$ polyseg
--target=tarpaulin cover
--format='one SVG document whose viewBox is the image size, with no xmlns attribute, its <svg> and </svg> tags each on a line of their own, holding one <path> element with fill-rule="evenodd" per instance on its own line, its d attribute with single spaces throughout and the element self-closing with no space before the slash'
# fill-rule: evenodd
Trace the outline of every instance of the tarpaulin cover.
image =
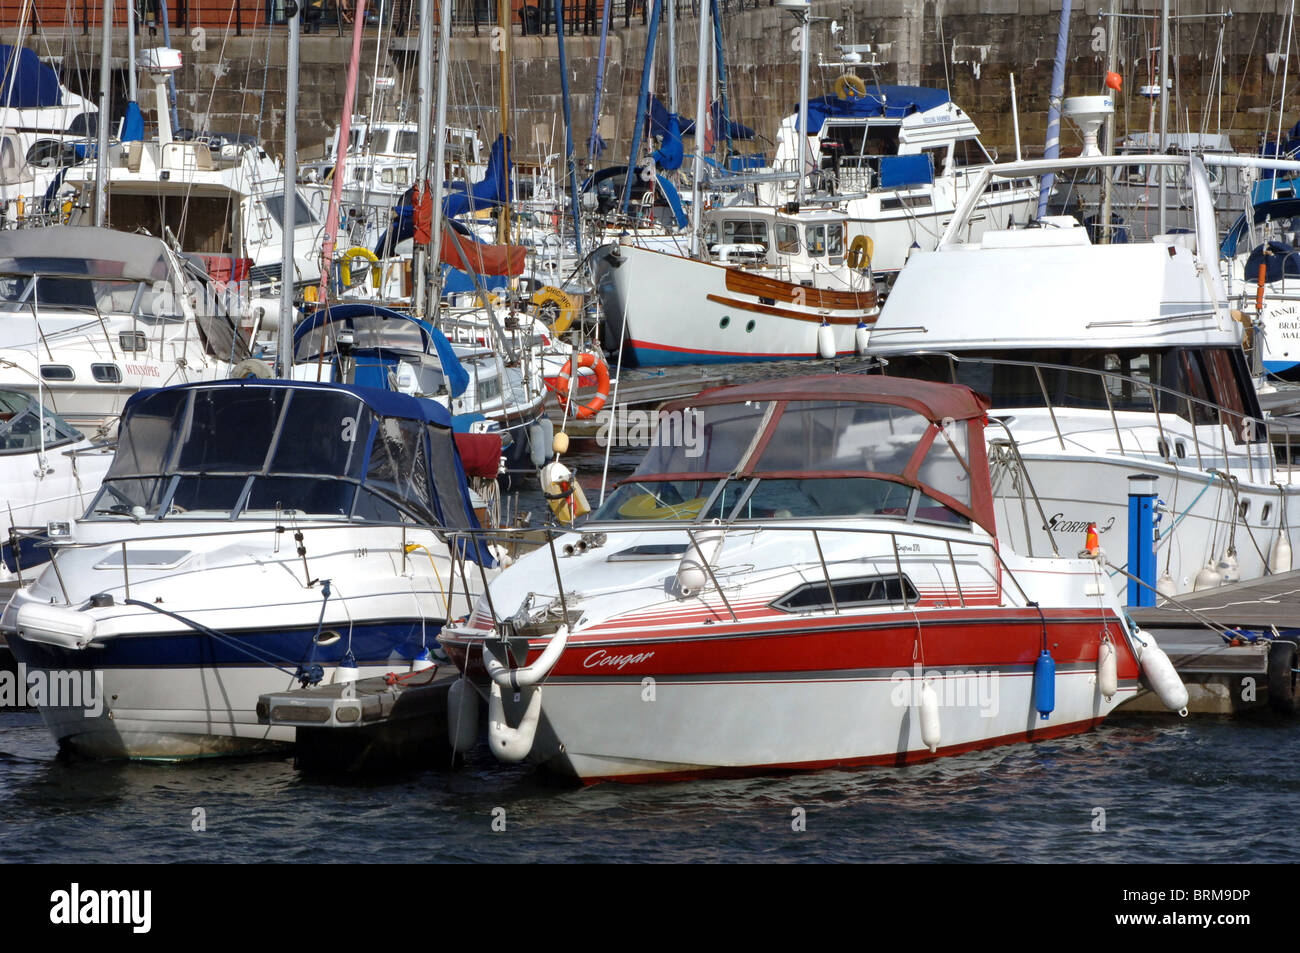
<svg viewBox="0 0 1300 953">
<path fill-rule="evenodd" d="M 61 89 L 57 74 L 53 67 L 41 62 L 35 51 L 24 48 L 19 48 L 15 66 L 14 46 L 0 44 L 0 105 L 23 109 L 62 105 Z"/>
<path fill-rule="evenodd" d="M 925 87 L 887 86 L 868 86 L 866 95 L 859 98 L 841 99 L 832 94 L 808 100 L 808 123 L 810 134 L 818 134 L 827 118 L 902 118 L 917 112 L 924 112 L 949 102 L 949 94 L 944 90 Z M 793 111 L 798 114 L 797 103 Z"/>
<path fill-rule="evenodd" d="M 474 211 L 491 208 L 506 202 L 509 196 L 511 163 L 509 157 L 511 146 L 509 139 L 499 135 L 491 149 L 488 166 L 483 180 L 477 183 L 457 182 L 446 183 L 443 204 L 443 215 L 453 218 Z"/>
</svg>

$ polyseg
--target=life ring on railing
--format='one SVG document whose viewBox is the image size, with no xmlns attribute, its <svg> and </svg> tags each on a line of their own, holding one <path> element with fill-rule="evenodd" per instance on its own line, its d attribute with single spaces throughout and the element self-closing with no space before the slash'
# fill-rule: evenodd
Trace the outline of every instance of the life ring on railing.
<svg viewBox="0 0 1300 953">
<path fill-rule="evenodd" d="M 853 270 L 862 270 L 870 266 L 874 249 L 874 241 L 867 235 L 858 235 L 851 241 L 846 261 L 848 267 Z"/>
<path fill-rule="evenodd" d="M 867 90 L 865 82 L 861 77 L 851 73 L 846 73 L 837 78 L 834 84 L 834 91 L 837 97 L 841 100 L 860 99 L 866 96 Z M 848 94 L 851 89 L 854 95 Z"/>
<path fill-rule="evenodd" d="M 375 289 L 380 288 L 382 280 L 381 269 L 377 256 L 367 249 L 359 246 L 348 249 L 342 258 L 340 263 L 342 284 L 347 288 L 351 288 L 355 285 L 352 280 L 351 266 L 358 258 L 367 260 L 371 266 L 371 280 Z"/>
<path fill-rule="evenodd" d="M 543 287 L 532 296 L 531 301 L 537 316 L 548 325 L 553 335 L 558 336 L 563 334 L 570 326 L 577 311 L 577 306 L 571 297 L 559 288 L 547 285 Z"/>
<path fill-rule="evenodd" d="M 576 356 L 578 368 L 591 368 L 596 376 L 597 384 L 597 395 L 587 402 L 578 406 L 574 416 L 578 419 L 587 419 L 594 416 L 604 407 L 609 395 L 610 387 L 609 369 L 602 357 L 589 353 L 583 353 Z M 574 370 L 574 358 L 569 358 L 565 363 L 556 381 L 555 389 L 561 407 L 566 409 L 569 404 L 570 380 Z"/>
<path fill-rule="evenodd" d="M 618 514 L 626 519 L 641 520 L 650 520 L 667 519 L 688 520 L 697 518 L 707 500 L 706 497 L 699 497 L 676 504 L 664 504 L 653 494 L 647 493 L 633 498 L 619 508 Z"/>
</svg>

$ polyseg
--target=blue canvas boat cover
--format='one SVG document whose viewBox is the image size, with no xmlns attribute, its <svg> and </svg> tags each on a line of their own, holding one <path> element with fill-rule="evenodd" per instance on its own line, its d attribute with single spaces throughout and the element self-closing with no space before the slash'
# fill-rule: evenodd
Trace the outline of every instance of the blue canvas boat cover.
<svg viewBox="0 0 1300 953">
<path fill-rule="evenodd" d="M 445 217 L 452 218 L 474 211 L 490 208 L 505 203 L 509 195 L 511 164 L 509 156 L 512 144 L 506 137 L 498 136 L 491 149 L 488 166 L 484 178 L 479 183 L 457 182 L 446 183 L 446 193 L 443 200 L 443 213 Z"/>
<path fill-rule="evenodd" d="M 808 123 L 810 134 L 819 134 L 827 118 L 901 118 L 938 107 L 950 101 L 949 93 L 940 89 L 912 86 L 877 85 L 868 87 L 865 96 L 842 99 L 832 94 L 808 100 Z M 798 112 L 797 103 L 793 111 Z"/>
<path fill-rule="evenodd" d="M 54 68 L 41 62 L 35 51 L 25 48 L 19 48 L 17 57 L 14 56 L 14 46 L 0 44 L 0 105 L 23 109 L 62 105 L 62 94 L 58 76 Z"/>
</svg>

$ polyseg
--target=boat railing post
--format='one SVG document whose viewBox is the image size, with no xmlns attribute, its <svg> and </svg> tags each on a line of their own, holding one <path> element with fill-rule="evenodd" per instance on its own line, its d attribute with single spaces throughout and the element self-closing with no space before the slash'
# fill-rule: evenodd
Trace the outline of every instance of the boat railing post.
<svg viewBox="0 0 1300 953">
<path fill-rule="evenodd" d="M 946 549 L 952 571 L 960 605 L 964 609 L 966 606 L 962 585 L 960 580 L 960 576 L 956 567 L 954 554 L 952 548 L 951 540 L 945 540 Z"/>
<path fill-rule="evenodd" d="M 1042 373 L 1041 367 L 1035 365 L 1034 370 L 1047 408 L 1061 449 L 1066 451 L 1066 447 L 1055 416 L 1054 407 L 1048 393 Z"/>
<path fill-rule="evenodd" d="M 1148 386 L 1153 412 L 1156 420 L 1160 443 L 1164 448 L 1163 456 L 1167 455 L 1172 456 L 1174 451 L 1166 436 L 1158 407 L 1158 403 L 1156 390 L 1154 386 Z"/>
<path fill-rule="evenodd" d="M 1021 492 L 1023 509 L 1023 499 L 1024 487 L 1028 488 L 1035 502 L 1037 512 L 1042 521 L 1054 554 L 1059 557 L 1060 552 L 1054 537 L 1054 533 L 1046 516 L 1028 468 L 1019 452 L 1018 445 L 1005 421 L 997 420 L 998 424 L 1002 427 L 1008 438 L 1010 451 L 1014 455 L 1017 467 L 1023 478 L 1024 482 Z M 1033 556 L 1032 543 L 1030 543 L 1028 556 Z M 1026 515 L 1026 535 L 1028 541 L 1029 535 Z"/>
<path fill-rule="evenodd" d="M 128 601 L 131 597 L 130 594 L 127 549 L 127 543 L 125 539 L 121 541 L 121 556 L 125 597 Z"/>
<path fill-rule="evenodd" d="M 819 539 L 818 531 L 812 528 L 811 533 L 816 548 L 823 572 L 834 613 L 838 615 L 840 612 L 832 583 Z"/>
<path fill-rule="evenodd" d="M 899 591 L 900 600 L 905 611 L 908 607 L 906 591 L 903 585 L 904 576 L 902 571 L 897 538 L 895 533 L 891 532 L 890 535 L 896 569 Z"/>
<path fill-rule="evenodd" d="M 1196 421 L 1195 408 L 1191 396 L 1186 397 L 1188 408 L 1189 419 L 1191 423 L 1194 446 L 1197 458 L 1198 468 L 1204 470 L 1205 468 L 1203 463 L 1199 439 L 1198 427 Z"/>
<path fill-rule="evenodd" d="M 568 618 L 567 604 L 565 596 L 563 583 L 554 544 L 554 533 L 549 529 L 547 529 L 547 540 L 557 583 L 557 589 L 559 596 L 565 626 L 568 625 Z"/>
<path fill-rule="evenodd" d="M 1121 456 L 1126 455 L 1123 445 L 1121 433 L 1118 423 L 1108 385 L 1109 384 L 1108 375 L 1103 371 L 1101 374 L 1101 379 L 1102 391 L 1105 398 Z"/>
<path fill-rule="evenodd" d="M 66 605 L 71 606 L 71 601 L 59 567 L 57 561 L 57 549 L 52 547 L 50 550 L 50 562 L 59 584 Z"/>
<path fill-rule="evenodd" d="M 728 612 L 733 622 L 739 621 L 732 607 L 714 573 L 712 566 L 700 548 L 692 530 L 688 528 L 686 531 L 692 547 L 698 556 L 702 565 Z"/>
</svg>

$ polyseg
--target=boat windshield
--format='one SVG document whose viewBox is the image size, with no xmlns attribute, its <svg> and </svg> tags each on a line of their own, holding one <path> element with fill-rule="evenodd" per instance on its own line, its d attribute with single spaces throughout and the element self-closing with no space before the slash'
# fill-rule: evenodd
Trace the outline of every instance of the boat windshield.
<svg viewBox="0 0 1300 953">
<path fill-rule="evenodd" d="M 117 455 L 86 517 L 265 519 L 297 515 L 358 521 L 463 527 L 471 525 L 463 503 L 450 432 L 418 420 L 378 415 L 355 394 L 343 390 L 253 386 L 157 391 L 133 403 L 121 425 Z"/>
<path fill-rule="evenodd" d="M 81 433 L 55 414 L 44 408 L 30 396 L 19 392 L 0 390 L 0 455 L 37 452 L 57 447 L 85 439 Z"/>
<path fill-rule="evenodd" d="M 664 440 L 662 422 L 653 449 L 631 477 L 619 484 L 593 520 L 733 520 L 838 517 L 886 517 L 956 524 L 970 523 L 971 491 L 967 429 L 964 425 L 937 426 L 920 413 L 895 405 L 857 401 L 783 401 L 711 406 L 682 412 L 676 439 Z"/>
<path fill-rule="evenodd" d="M 171 293 L 167 281 L 147 282 L 129 279 L 98 278 L 89 276 L 11 274 L 0 273 L 0 312 L 11 311 L 71 310 L 105 314 L 132 314 L 147 322 L 182 320 L 179 303 Z"/>
</svg>

